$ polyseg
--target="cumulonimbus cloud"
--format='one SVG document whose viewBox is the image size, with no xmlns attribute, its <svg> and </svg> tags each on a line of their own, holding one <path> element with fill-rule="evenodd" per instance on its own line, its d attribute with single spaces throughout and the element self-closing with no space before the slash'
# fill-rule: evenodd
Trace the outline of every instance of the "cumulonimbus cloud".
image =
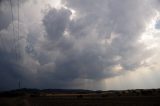
<svg viewBox="0 0 160 106">
<path fill-rule="evenodd" d="M 12 21 L 10 17 L 10 13 L 5 9 L 4 5 L 10 6 L 2 1 L 3 6 L 0 10 L 1 20 L 0 31 L 1 37 L 0 41 L 6 43 L 1 43 L 0 56 L 3 57 L 0 61 L 0 65 L 1 69 L 0 74 L 1 78 L 0 82 L 2 83 L 2 79 L 5 79 L 6 84 L 2 84 L 0 88 L 2 89 L 7 88 L 15 88 L 14 83 L 20 79 L 25 81 L 27 87 L 28 86 L 34 85 L 38 87 L 72 87 L 73 82 L 85 79 L 91 80 L 96 82 L 108 78 L 120 75 L 128 71 L 133 71 L 140 67 L 143 67 L 142 62 L 153 54 L 150 50 L 146 49 L 146 45 L 139 42 L 139 39 L 146 30 L 147 25 L 156 14 L 155 9 L 157 9 L 155 3 L 148 0 L 136 0 L 132 1 L 124 0 L 104 0 L 100 1 L 92 0 L 69 0 L 67 1 L 62 1 L 63 5 L 59 9 L 50 7 L 42 12 L 36 13 L 41 15 L 40 18 L 29 23 L 29 19 L 28 21 L 24 14 L 25 19 L 20 21 L 22 27 L 21 32 L 20 39 L 17 44 L 22 46 L 17 46 L 19 51 L 20 57 L 18 61 L 15 56 L 16 54 L 14 50 L 9 50 L 9 45 L 15 38 L 12 34 Z M 21 5 L 27 6 L 33 2 L 28 1 L 31 3 L 25 2 Z M 14 19 L 14 26 L 18 25 L 16 16 Z M 35 14 L 31 14 L 27 13 L 27 15 L 34 16 L 30 19 L 36 17 Z M 2 45 L 6 45 L 7 52 Z M 12 8 L 16 10 L 16 6 Z M 70 18 L 74 15 L 74 18 Z"/>
</svg>

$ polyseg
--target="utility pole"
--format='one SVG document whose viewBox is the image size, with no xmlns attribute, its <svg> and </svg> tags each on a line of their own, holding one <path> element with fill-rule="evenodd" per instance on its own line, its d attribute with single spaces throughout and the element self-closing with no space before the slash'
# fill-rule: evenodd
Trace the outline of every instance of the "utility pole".
<svg viewBox="0 0 160 106">
<path fill-rule="evenodd" d="M 21 83 L 19 79 L 18 84 L 18 85 L 19 90 L 21 87 Z"/>
</svg>

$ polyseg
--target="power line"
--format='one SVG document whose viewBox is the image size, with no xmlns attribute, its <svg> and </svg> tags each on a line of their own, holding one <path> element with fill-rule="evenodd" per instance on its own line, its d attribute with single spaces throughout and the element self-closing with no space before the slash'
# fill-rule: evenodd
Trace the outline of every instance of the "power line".
<svg viewBox="0 0 160 106">
<path fill-rule="evenodd" d="M 20 35 L 19 37 L 19 30 L 20 32 L 19 27 L 19 21 L 20 17 L 19 19 L 20 15 L 19 17 L 19 11 L 20 5 L 19 0 L 18 1 L 18 41 L 17 39 L 18 43 L 18 49 L 19 47 L 19 39 Z M 19 54 L 17 54 L 19 58 L 20 52 L 19 48 L 18 50 Z"/>
<path fill-rule="evenodd" d="M 19 25 L 20 21 L 19 23 L 20 19 L 20 10 L 19 12 L 20 6 L 20 0 L 18 0 L 18 32 L 17 45 L 17 59 L 20 58 L 20 50 L 19 45 L 20 47 L 19 43 L 20 44 L 19 42 L 20 38 L 20 34 L 19 36 L 20 32 L 20 23 Z M 21 80 L 19 78 L 19 89 L 21 89 Z"/>
<path fill-rule="evenodd" d="M 17 21 L 18 21 L 18 28 L 17 28 L 17 33 L 15 34 L 15 28 L 14 28 L 14 23 L 13 22 L 14 21 L 14 15 L 13 15 L 13 7 L 12 7 L 12 1 L 11 0 L 8 1 L 10 2 L 10 6 L 11 6 L 11 12 L 12 12 L 12 27 L 13 27 L 13 53 L 15 53 L 16 56 L 16 61 L 18 61 L 18 57 L 20 56 L 18 54 L 20 54 L 20 50 L 18 49 L 19 48 L 19 39 L 20 39 L 19 34 L 20 31 L 19 28 L 20 28 L 19 21 L 20 18 L 19 18 L 19 7 L 20 7 L 20 3 L 19 2 L 20 0 L 18 0 L 18 6 L 17 7 L 18 8 L 18 20 Z M 21 88 L 21 81 L 20 80 L 18 81 L 18 87 L 19 87 L 19 90 Z M 16 35 L 16 34 L 18 34 Z M 15 37 L 15 38 L 14 37 Z M 10 42 L 11 43 L 11 42 Z M 15 51 L 14 51 L 15 50 Z M 19 52 L 19 53 L 18 52 Z"/>
<path fill-rule="evenodd" d="M 13 21 L 14 23 L 14 16 L 13 9 L 13 5 L 11 0 L 9 0 L 10 2 L 11 10 L 12 16 L 12 20 L 13 34 L 13 53 L 15 53 L 15 57 L 17 61 L 18 60 L 19 52 L 18 54 L 19 50 L 18 48 L 19 44 L 18 41 L 19 43 L 19 8 L 20 4 L 19 6 L 19 0 L 18 0 L 17 4 L 18 2 L 18 7 L 17 5 L 18 11 L 18 21 L 17 34 L 15 34 L 15 27 Z"/>
<path fill-rule="evenodd" d="M 12 7 L 12 3 L 11 0 L 8 0 L 8 2 L 11 8 L 11 13 L 12 13 L 11 19 L 12 18 L 12 28 L 13 28 L 13 36 L 15 32 L 15 29 L 14 29 L 14 24 L 13 24 L 13 21 L 14 19 L 13 19 L 14 17 L 13 17 L 13 7 Z M 5 39 L 4 39 L 5 37 L 2 36 L 2 35 L 0 35 L 0 39 L 1 39 L 1 46 L 4 49 L 4 51 L 7 50 L 7 46 L 6 45 L 7 45 L 5 41 Z M 12 42 L 9 41 L 9 42 L 7 42 L 9 45 L 11 50 L 12 50 L 12 44 L 11 44 Z M 15 42 L 13 41 L 13 42 Z M 7 39 L 6 39 L 7 40 Z M 10 44 L 9 43 L 10 43 Z"/>
<path fill-rule="evenodd" d="M 19 79 L 18 84 L 18 89 L 21 89 L 21 81 Z"/>
<path fill-rule="evenodd" d="M 5 50 L 6 50 L 6 49 L 4 41 L 4 37 L 3 39 L 2 35 L 0 35 L 1 44 L 1 48 Z"/>
<path fill-rule="evenodd" d="M 12 17 L 12 22 L 13 34 L 13 52 L 15 48 L 14 49 L 15 42 L 14 38 L 15 34 L 14 23 L 13 24 L 14 20 L 13 10 L 12 3 L 12 2 L 13 1 L 9 0 L 10 2 L 11 9 Z M 15 52 L 16 54 L 16 49 Z"/>
<path fill-rule="evenodd" d="M 5 40 L 8 40 L 4 38 L 6 37 L 2 35 L 4 35 L 5 34 L 1 34 L 0 37 L 1 43 L 1 47 L 4 51 L 8 49 L 7 48 Z M 9 1 L 8 2 L 11 7 L 11 11 L 13 11 L 12 7 L 12 3 L 11 0 Z M 13 19 L 13 13 L 12 16 L 12 20 L 13 32 L 14 34 L 14 30 Z M 13 46 L 10 44 L 9 44 L 9 46 Z M 8 43 L 12 43 L 10 41 Z M 12 47 L 11 48 L 12 50 Z"/>
</svg>

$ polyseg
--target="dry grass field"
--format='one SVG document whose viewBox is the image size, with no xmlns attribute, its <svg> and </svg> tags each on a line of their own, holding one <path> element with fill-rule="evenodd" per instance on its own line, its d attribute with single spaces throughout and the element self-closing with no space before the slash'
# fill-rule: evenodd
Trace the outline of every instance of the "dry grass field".
<svg viewBox="0 0 160 106">
<path fill-rule="evenodd" d="M 155 93 L 156 92 L 152 92 L 146 91 L 150 93 L 146 94 L 146 93 L 139 94 L 135 94 L 135 91 L 127 91 L 119 92 L 121 91 L 116 92 L 112 91 L 113 92 L 104 92 L 96 93 L 98 92 L 86 93 L 47 93 L 33 94 L 25 93 L 25 95 L 6 97 L 1 96 L 0 99 L 0 106 L 160 106 L 160 95 Z"/>
<path fill-rule="evenodd" d="M 0 106 L 160 106 L 160 98 L 158 95 L 157 97 L 153 96 L 144 96 L 138 97 L 134 96 L 120 97 L 84 97 L 78 96 L 80 97 L 71 96 L 51 97 L 53 96 L 47 97 L 48 96 L 44 97 L 23 97 L 5 98 L 1 98 L 0 101 Z"/>
</svg>

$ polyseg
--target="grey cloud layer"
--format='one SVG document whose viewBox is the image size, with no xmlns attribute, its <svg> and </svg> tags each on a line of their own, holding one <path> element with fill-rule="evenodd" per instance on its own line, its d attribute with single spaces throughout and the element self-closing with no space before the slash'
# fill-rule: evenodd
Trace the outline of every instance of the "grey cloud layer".
<svg viewBox="0 0 160 106">
<path fill-rule="evenodd" d="M 142 33 L 145 31 L 146 25 L 152 19 L 155 14 L 156 5 L 154 5 L 148 0 L 102 0 L 97 2 L 96 0 L 70 0 L 66 1 L 62 1 L 66 7 L 60 9 L 50 8 L 46 10 L 43 14 L 42 27 L 37 27 L 39 24 L 31 26 L 34 30 L 30 30 L 33 29 L 25 26 L 26 23 L 21 23 L 25 28 L 21 36 L 21 43 L 19 40 L 19 45 L 24 45 L 20 47 L 20 57 L 18 61 L 15 58 L 14 51 L 7 51 L 2 48 L 0 50 L 0 55 L 2 59 L 0 61 L 0 69 L 1 67 L 0 76 L 0 84 L 4 81 L 7 83 L 1 84 L 0 89 L 11 88 L 15 88 L 15 84 L 18 79 L 23 80 L 26 85 L 24 86 L 30 86 L 35 85 L 36 87 L 45 88 L 55 87 L 58 88 L 70 88 L 74 87 L 74 83 L 84 83 L 83 80 L 87 79 L 97 83 L 103 79 L 112 77 L 123 74 L 127 71 L 132 71 L 142 66 L 141 62 L 150 56 L 150 51 L 146 50 L 144 45 L 138 42 L 139 38 L 140 38 Z M 4 10 L 4 3 L 0 11 L 0 23 L 2 23 L 0 26 L 1 42 L 5 31 L 11 33 L 11 23 L 10 14 L 8 10 Z M 75 19 L 71 20 L 72 13 L 70 9 L 76 10 L 76 15 Z M 8 42 L 13 39 L 10 34 L 6 34 L 7 37 L 4 39 L 11 39 L 8 41 L 2 40 Z"/>
</svg>

